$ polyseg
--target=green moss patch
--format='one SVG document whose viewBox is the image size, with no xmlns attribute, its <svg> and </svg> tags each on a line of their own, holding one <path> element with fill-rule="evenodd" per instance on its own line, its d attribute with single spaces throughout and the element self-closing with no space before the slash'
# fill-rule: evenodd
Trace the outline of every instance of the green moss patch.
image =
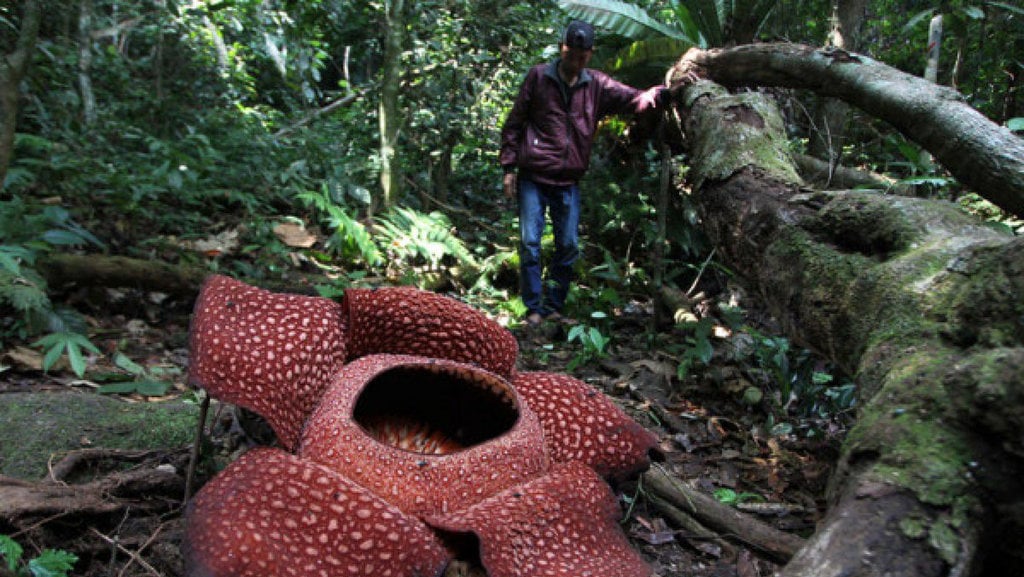
<svg viewBox="0 0 1024 577">
<path fill-rule="evenodd" d="M 13 393 L 0 395 L 0 428 L 3 432 L 3 440 L 0 444 L 0 474 L 31 480 L 43 477 L 48 473 L 47 463 L 52 459 L 55 463 L 66 452 L 87 448 L 136 449 L 141 450 L 178 448 L 191 442 L 195 433 L 199 413 L 198 406 L 176 401 L 153 403 L 129 403 L 91 393 L 67 392 L 46 392 L 42 393 Z"/>
</svg>

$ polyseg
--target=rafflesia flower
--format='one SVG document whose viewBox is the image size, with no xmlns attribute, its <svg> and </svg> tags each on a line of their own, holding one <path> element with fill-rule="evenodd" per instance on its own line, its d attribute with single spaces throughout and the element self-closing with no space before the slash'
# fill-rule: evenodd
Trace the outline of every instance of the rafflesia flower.
<svg viewBox="0 0 1024 577">
<path fill-rule="evenodd" d="M 392 577 L 439 576 L 454 558 L 477 559 L 491 577 L 565 576 L 633 577 L 651 574 L 617 525 L 620 509 L 605 479 L 629 476 L 645 468 L 656 439 L 595 389 L 566 375 L 515 371 L 518 347 L 513 335 L 471 307 L 436 294 L 408 288 L 349 289 L 340 303 L 330 299 L 268 292 L 222 276 L 212 276 L 202 287 L 192 323 L 190 380 L 217 398 L 259 412 L 275 431 L 281 447 L 250 449 L 204 486 L 188 505 L 185 549 L 187 574 L 192 577 L 355 576 Z"/>
</svg>

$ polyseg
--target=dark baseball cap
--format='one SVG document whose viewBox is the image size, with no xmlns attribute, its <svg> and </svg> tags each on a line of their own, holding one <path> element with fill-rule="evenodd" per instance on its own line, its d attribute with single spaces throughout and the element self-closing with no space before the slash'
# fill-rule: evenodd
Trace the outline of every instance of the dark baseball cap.
<svg viewBox="0 0 1024 577">
<path fill-rule="evenodd" d="M 594 29 L 589 23 L 579 20 L 573 20 L 568 25 L 565 32 L 564 40 L 564 44 L 571 48 L 578 48 L 588 50 L 593 48 L 594 44 Z"/>
</svg>

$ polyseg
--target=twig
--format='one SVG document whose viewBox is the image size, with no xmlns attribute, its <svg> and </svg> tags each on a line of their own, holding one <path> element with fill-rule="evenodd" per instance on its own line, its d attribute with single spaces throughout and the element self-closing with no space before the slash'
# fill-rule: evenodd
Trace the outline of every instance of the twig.
<svg viewBox="0 0 1024 577">
<path fill-rule="evenodd" d="M 137 550 L 137 554 L 141 554 L 156 538 L 162 530 L 164 526 L 162 523 Z M 118 577 L 123 577 L 127 570 L 135 560 L 139 560 L 138 556 L 133 556 L 122 568 L 118 574 Z"/>
<path fill-rule="evenodd" d="M 348 104 L 354 101 L 367 92 L 364 90 L 350 94 L 331 103 L 315 111 L 308 116 L 293 124 L 280 130 L 273 135 L 274 138 L 279 138 L 295 130 L 340 107 Z"/>
<path fill-rule="evenodd" d="M 702 264 L 696 277 L 689 289 L 685 293 L 688 297 L 692 296 L 698 284 L 708 265 L 714 256 L 717 249 L 718 248 L 714 248 Z"/>
<path fill-rule="evenodd" d="M 71 514 L 72 512 L 64 511 L 42 519 L 32 524 L 22 528 L 16 532 L 10 534 L 9 537 L 14 539 L 20 536 L 44 525 L 52 521 Z"/>
<path fill-rule="evenodd" d="M 148 572 L 157 577 L 162 577 L 161 573 L 137 555 L 137 553 L 126 548 L 119 544 L 116 539 L 114 539 L 104 534 L 93 527 L 90 527 L 90 531 L 103 540 L 129 556 L 132 560 L 136 561 Z"/>
<path fill-rule="evenodd" d="M 198 421 L 195 439 L 191 451 L 186 476 L 185 491 L 183 499 L 183 505 L 186 505 L 192 493 L 195 472 L 200 454 L 201 446 L 205 431 L 205 424 L 210 403 L 210 396 L 205 394 L 200 406 L 200 413 Z"/>
</svg>

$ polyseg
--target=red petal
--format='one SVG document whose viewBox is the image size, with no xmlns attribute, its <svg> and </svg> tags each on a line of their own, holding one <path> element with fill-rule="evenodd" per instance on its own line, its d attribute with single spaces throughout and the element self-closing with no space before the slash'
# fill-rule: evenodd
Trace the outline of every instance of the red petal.
<svg viewBox="0 0 1024 577">
<path fill-rule="evenodd" d="M 518 350 L 517 341 L 511 333 L 478 311 L 459 301 L 434 293 L 407 287 L 390 287 L 377 289 L 350 289 L 345 292 L 343 303 L 348 314 L 350 359 L 380 353 L 417 355 L 431 358 L 446 359 L 477 365 L 506 378 L 510 378 L 514 371 Z"/>
<path fill-rule="evenodd" d="M 601 392 L 585 383 L 567 375 L 541 372 L 518 373 L 513 381 L 513 385 L 540 419 L 545 435 L 545 443 L 552 460 L 557 462 L 582 461 L 606 478 L 626 478 L 647 468 L 650 462 L 649 453 L 657 444 L 657 437 L 638 424 Z"/>
<path fill-rule="evenodd" d="M 212 276 L 204 283 L 196 303 L 190 333 L 190 381 L 201 386 L 216 398 L 251 409 L 266 418 L 283 445 L 291 449 L 295 446 L 303 424 L 345 358 L 345 332 L 340 304 L 324 298 L 274 293 L 253 287 L 225 276 Z"/>
<path fill-rule="evenodd" d="M 317 576 L 439 576 L 449 560 L 449 555 L 429 527 L 370 494 L 362 488 L 334 472 L 276 449 L 259 448 L 248 451 L 204 487 L 190 502 L 185 539 L 186 574 L 191 577 L 270 577 L 298 575 Z"/>
<path fill-rule="evenodd" d="M 567 463 L 556 467 L 551 473 L 530 483 L 509 489 L 462 512 L 428 517 L 427 523 L 442 530 L 475 533 L 480 540 L 481 560 L 490 577 L 544 576 L 549 577 L 641 577 L 653 574 L 651 570 L 631 547 L 618 525 L 621 512 L 609 488 L 594 471 L 580 463 Z"/>
<path fill-rule="evenodd" d="M 516 390 L 505 380 L 481 369 L 452 361 L 393 355 L 370 355 L 344 366 L 310 419 L 300 445 L 300 455 L 338 471 L 408 513 L 419 515 L 459 510 L 511 486 L 525 482 L 547 470 L 550 464 L 544 449 L 543 433 L 536 416 L 524 407 Z M 372 426 L 366 418 L 429 422 L 434 429 L 447 432 L 449 437 L 462 439 L 465 448 L 449 454 L 427 454 L 403 450 L 377 439 L 366 430 Z"/>
</svg>

